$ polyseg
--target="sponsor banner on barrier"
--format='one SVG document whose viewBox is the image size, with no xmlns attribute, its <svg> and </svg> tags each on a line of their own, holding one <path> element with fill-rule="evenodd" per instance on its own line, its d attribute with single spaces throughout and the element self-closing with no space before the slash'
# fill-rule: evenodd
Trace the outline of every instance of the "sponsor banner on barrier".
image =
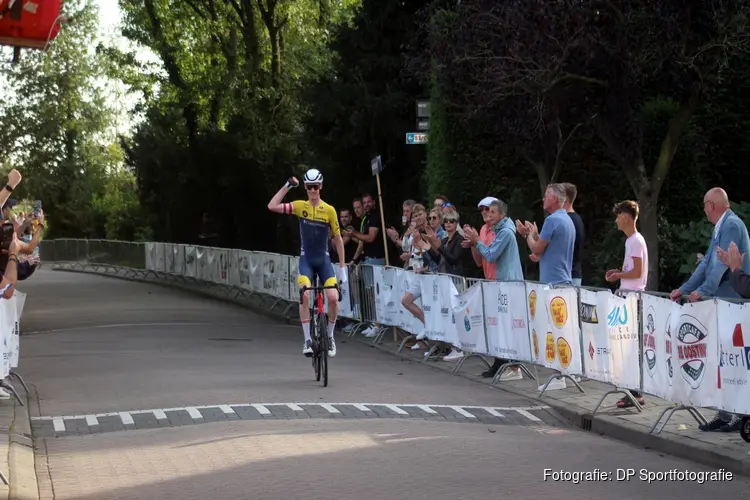
<svg viewBox="0 0 750 500">
<path fill-rule="evenodd" d="M 640 389 L 640 371 L 638 361 L 639 357 L 638 310 L 637 294 L 627 294 L 625 298 L 617 296 L 608 291 L 594 292 L 581 289 L 580 294 L 580 309 L 581 329 L 584 353 L 584 372 L 588 378 L 612 384 L 616 386 L 631 389 Z"/>
<path fill-rule="evenodd" d="M 643 293 L 642 297 L 643 319 L 643 339 L 642 343 L 643 361 L 643 392 L 668 400 L 671 396 L 674 373 L 674 366 L 672 362 L 672 317 L 680 314 L 681 306 L 671 300 Z"/>
<path fill-rule="evenodd" d="M 445 275 L 417 275 L 412 273 L 413 276 L 417 276 L 421 279 L 422 303 L 425 320 L 425 336 L 430 340 L 448 343 L 452 345 L 458 345 L 458 340 L 455 329 L 452 325 L 453 308 L 458 304 L 458 293 L 450 277 Z"/>
<path fill-rule="evenodd" d="M 721 394 L 721 407 L 729 412 L 746 415 L 750 414 L 750 307 L 746 304 L 737 304 L 719 301 L 717 310 L 718 322 L 719 357 L 719 377 L 718 382 Z"/>
<path fill-rule="evenodd" d="M 192 246 L 185 246 L 185 277 L 197 278 L 197 252 L 196 247 Z"/>
<path fill-rule="evenodd" d="M 250 279 L 248 288 L 254 291 L 260 291 L 264 289 L 263 276 L 263 254 L 256 252 L 249 252 L 249 271 Z"/>
<path fill-rule="evenodd" d="M 208 268 L 208 255 L 207 248 L 203 247 L 195 247 L 196 251 L 196 278 L 200 280 L 206 281 L 210 281 L 210 278 Z"/>
<path fill-rule="evenodd" d="M 396 293 L 399 305 L 398 322 L 398 326 L 408 332 L 415 335 L 419 335 L 424 332 L 424 324 L 418 319 L 400 303 L 405 294 L 409 291 L 410 285 L 413 281 L 417 282 L 421 293 L 421 281 L 418 275 L 403 269 L 397 269 Z M 415 300 L 415 305 L 421 309 L 423 309 L 422 301 L 421 297 Z"/>
<path fill-rule="evenodd" d="M 174 249 L 177 245 L 166 243 L 164 245 L 165 267 L 164 272 L 171 274 L 176 274 L 174 258 L 175 256 Z"/>
<path fill-rule="evenodd" d="M 20 351 L 20 346 L 19 325 L 26 298 L 26 293 L 15 291 L 11 299 L 0 299 L 0 334 L 2 337 L 2 346 L 3 350 L 2 363 L 2 378 L 7 377 L 11 369 L 18 367 Z"/>
<path fill-rule="evenodd" d="M 526 288 L 524 283 L 504 283 L 493 281 L 482 283 L 488 347 L 488 354 L 496 357 L 518 361 L 531 361 L 532 356 L 526 299 Z"/>
<path fill-rule="evenodd" d="M 237 272 L 238 276 L 238 286 L 247 289 L 251 288 L 250 287 L 251 276 L 250 269 L 251 252 L 242 250 L 237 252 L 238 266 Z"/>
<path fill-rule="evenodd" d="M 671 397 L 672 401 L 706 407 L 721 405 L 721 396 L 718 390 L 718 335 L 717 300 L 708 300 L 700 302 L 681 305 L 679 315 L 672 315 L 671 331 L 672 357 L 674 372 Z"/>
<path fill-rule="evenodd" d="M 185 245 L 174 245 L 174 261 L 175 273 L 181 275 L 185 275 Z"/>
<path fill-rule="evenodd" d="M 151 270 L 156 270 L 156 247 L 157 243 L 147 242 L 145 245 L 146 269 Z"/>
<path fill-rule="evenodd" d="M 344 283 L 339 282 L 342 299 L 339 303 L 339 316 L 347 318 L 353 318 L 353 305 L 351 289 L 353 278 L 353 274 L 347 266 L 347 281 Z M 341 267 L 337 264 L 336 264 L 336 269 Z"/>
<path fill-rule="evenodd" d="M 379 266 L 372 266 L 369 274 L 365 268 L 364 273 L 365 293 L 372 293 L 374 297 L 374 311 L 372 311 L 374 319 L 377 323 L 381 323 L 384 316 L 384 307 L 386 290 L 381 284 L 383 281 L 383 267 Z M 367 291 L 369 287 L 373 290 L 371 292 Z"/>
<path fill-rule="evenodd" d="M 578 300 L 576 289 L 571 287 L 553 289 L 544 285 L 528 283 L 526 285 L 529 315 L 532 319 L 531 324 L 531 341 L 534 351 L 535 362 L 549 368 L 557 370 L 564 374 L 582 375 L 580 350 L 578 316 Z"/>
<path fill-rule="evenodd" d="M 473 353 L 487 354 L 488 353 L 485 329 L 483 309 L 483 304 L 482 283 L 476 283 L 463 293 L 457 296 L 457 300 L 458 304 L 453 308 L 453 323 L 455 327 L 458 346 L 461 350 Z"/>
</svg>

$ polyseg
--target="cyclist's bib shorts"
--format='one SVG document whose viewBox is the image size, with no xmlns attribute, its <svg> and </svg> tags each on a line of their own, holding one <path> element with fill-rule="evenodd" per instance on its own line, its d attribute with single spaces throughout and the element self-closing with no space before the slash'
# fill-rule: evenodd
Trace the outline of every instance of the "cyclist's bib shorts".
<svg viewBox="0 0 750 500">
<path fill-rule="evenodd" d="M 293 202 L 283 204 L 283 213 L 298 215 L 300 222 L 301 252 L 300 253 L 298 275 L 298 286 L 312 286 L 313 278 L 316 274 L 323 286 L 334 286 L 337 282 L 328 250 L 330 237 L 341 234 L 335 208 L 321 200 L 318 206 L 314 207 L 308 201 L 298 200 Z"/>
</svg>

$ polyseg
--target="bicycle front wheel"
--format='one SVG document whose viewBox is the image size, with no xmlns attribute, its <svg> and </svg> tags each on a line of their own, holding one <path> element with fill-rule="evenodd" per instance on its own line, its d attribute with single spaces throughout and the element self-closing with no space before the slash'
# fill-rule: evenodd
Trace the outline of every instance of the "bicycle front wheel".
<svg viewBox="0 0 750 500">
<path fill-rule="evenodd" d="M 329 341 L 327 331 L 327 319 L 325 314 L 321 314 L 318 319 L 319 322 L 318 329 L 320 337 L 319 347 L 320 371 L 322 372 L 323 384 L 324 388 L 328 386 L 328 355 Z"/>
</svg>

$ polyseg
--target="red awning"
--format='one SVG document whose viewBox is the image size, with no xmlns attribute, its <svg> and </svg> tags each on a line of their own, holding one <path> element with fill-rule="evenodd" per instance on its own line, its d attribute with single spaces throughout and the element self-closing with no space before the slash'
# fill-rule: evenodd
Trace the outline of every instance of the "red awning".
<svg viewBox="0 0 750 500">
<path fill-rule="evenodd" d="M 24 48 L 45 49 L 48 43 L 57 37 L 60 30 L 59 20 L 61 9 L 61 0 L 10 0 L 0 0 L 0 44 Z"/>
</svg>

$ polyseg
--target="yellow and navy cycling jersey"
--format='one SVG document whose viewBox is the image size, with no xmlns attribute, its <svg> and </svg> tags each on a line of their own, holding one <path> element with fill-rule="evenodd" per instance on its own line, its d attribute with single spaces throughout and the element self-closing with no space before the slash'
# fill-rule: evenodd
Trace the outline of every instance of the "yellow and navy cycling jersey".
<svg viewBox="0 0 750 500">
<path fill-rule="evenodd" d="M 308 200 L 297 200 L 290 203 L 283 203 L 282 208 L 284 214 L 295 215 L 299 217 L 300 225 L 301 251 L 300 255 L 315 258 L 329 255 L 329 238 L 340 234 L 340 228 L 335 208 L 321 200 L 314 208 Z"/>
</svg>

